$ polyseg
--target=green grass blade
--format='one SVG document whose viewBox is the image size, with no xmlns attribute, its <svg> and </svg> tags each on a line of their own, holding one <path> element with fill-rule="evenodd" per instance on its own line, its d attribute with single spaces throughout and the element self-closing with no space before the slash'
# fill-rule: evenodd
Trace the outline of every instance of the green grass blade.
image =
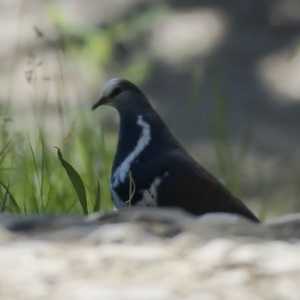
<svg viewBox="0 0 300 300">
<path fill-rule="evenodd" d="M 34 168 L 36 175 L 40 191 L 41 189 L 41 182 L 39 176 L 39 171 L 38 164 L 30 139 L 27 140 L 29 140 L 29 144 L 32 157 L 34 165 Z M 37 213 L 41 213 L 40 212 L 39 202 L 35 195 L 33 195 L 32 200 L 33 200 L 32 202 L 34 205 L 37 212 Z M 40 201 L 42 202 L 43 201 L 40 197 Z"/>
<path fill-rule="evenodd" d="M 4 199 L 3 200 L 1 204 L 0 202 L 0 209 L 1 213 L 5 212 L 6 208 L 6 206 L 8 199 L 9 193 L 8 195 L 9 185 L 8 183 L 7 188 L 5 191 Z"/>
<path fill-rule="evenodd" d="M 9 154 L 14 142 L 13 138 L 7 142 L 0 151 L 0 165 L 1 165 L 7 155 Z"/>
<path fill-rule="evenodd" d="M 57 150 L 57 155 L 69 178 L 77 194 L 78 198 L 78 199 L 83 210 L 84 214 L 88 215 L 87 203 L 86 192 L 84 184 L 78 172 L 65 160 L 64 159 L 59 148 L 55 147 Z"/>
<path fill-rule="evenodd" d="M 41 142 L 41 161 L 40 165 L 41 164 L 40 168 L 41 172 L 40 187 L 40 194 L 41 202 L 43 210 L 44 212 L 45 210 L 44 195 L 44 191 L 45 169 L 45 145 L 43 137 L 41 130 L 39 133 Z"/>
<path fill-rule="evenodd" d="M 98 179 L 97 182 L 97 187 L 95 197 L 95 201 L 93 209 L 93 212 L 97 212 L 100 211 L 100 207 L 101 193 L 101 189 L 100 184 Z"/>
<path fill-rule="evenodd" d="M 3 187 L 5 191 L 5 195 L 8 195 L 4 197 L 7 198 L 9 195 L 10 201 L 11 203 L 19 215 L 21 212 L 21 210 L 16 201 L 14 197 L 9 190 L 9 185 L 5 185 L 5 183 L 0 180 L 0 186 L 2 186 Z M 2 204 L 1 211 L 3 207 L 3 206 Z M 3 204 L 6 205 L 6 203 Z M 6 199 L 5 202 L 7 201 Z M 5 206 L 4 207 L 5 209 Z"/>
</svg>

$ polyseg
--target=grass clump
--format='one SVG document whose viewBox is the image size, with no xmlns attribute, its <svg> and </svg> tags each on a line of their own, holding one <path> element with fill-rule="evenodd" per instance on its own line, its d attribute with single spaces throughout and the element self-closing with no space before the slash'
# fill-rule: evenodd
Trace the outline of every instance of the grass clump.
<svg viewBox="0 0 300 300">
<path fill-rule="evenodd" d="M 62 213 L 87 214 L 95 211 L 106 210 L 112 207 L 109 190 L 109 184 L 110 162 L 112 158 L 111 149 L 107 149 L 107 144 L 111 144 L 115 137 L 110 137 L 107 142 L 101 130 L 92 130 L 91 124 L 87 124 L 86 114 L 92 112 L 77 114 L 77 120 L 81 124 L 80 128 L 75 123 L 70 127 L 66 135 L 60 137 L 59 150 L 50 142 L 43 124 L 39 128 L 35 137 L 13 132 L 9 127 L 9 122 L 14 122 L 8 116 L 8 107 L 1 106 L 0 120 L 1 124 L 0 141 L 0 211 L 21 214 L 37 214 Z"/>
</svg>

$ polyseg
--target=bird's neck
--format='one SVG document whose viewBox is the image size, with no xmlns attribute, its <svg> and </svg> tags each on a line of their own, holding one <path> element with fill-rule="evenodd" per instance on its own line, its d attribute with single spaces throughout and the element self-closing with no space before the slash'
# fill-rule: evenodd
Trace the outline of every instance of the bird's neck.
<svg viewBox="0 0 300 300">
<path fill-rule="evenodd" d="M 118 150 L 122 151 L 126 155 L 135 147 L 140 137 L 142 130 L 141 126 L 138 125 L 138 118 L 143 118 L 143 116 L 141 115 L 127 115 L 123 116 L 120 116 L 119 140 L 118 145 Z"/>
<path fill-rule="evenodd" d="M 147 110 L 141 109 L 142 110 L 136 109 L 124 110 L 119 110 L 120 120 L 120 124 L 118 144 L 113 166 L 113 170 L 119 166 L 122 162 L 130 156 L 138 156 L 147 149 L 155 147 L 158 151 L 162 145 L 171 141 L 173 145 L 178 144 L 161 119 L 153 109 L 150 106 Z"/>
</svg>

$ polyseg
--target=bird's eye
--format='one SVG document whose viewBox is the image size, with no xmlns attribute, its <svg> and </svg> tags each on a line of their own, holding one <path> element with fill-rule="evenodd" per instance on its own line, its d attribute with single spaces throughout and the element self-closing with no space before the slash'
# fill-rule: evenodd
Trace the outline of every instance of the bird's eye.
<svg viewBox="0 0 300 300">
<path fill-rule="evenodd" d="M 119 87 L 115 87 L 112 91 L 110 96 L 112 97 L 110 98 L 113 98 L 117 96 L 117 95 L 121 93 L 122 89 Z"/>
</svg>

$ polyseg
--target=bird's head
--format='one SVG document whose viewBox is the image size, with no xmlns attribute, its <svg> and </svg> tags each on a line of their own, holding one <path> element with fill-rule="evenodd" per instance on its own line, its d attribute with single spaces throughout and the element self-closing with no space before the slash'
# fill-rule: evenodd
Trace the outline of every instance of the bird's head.
<svg viewBox="0 0 300 300">
<path fill-rule="evenodd" d="M 139 88 L 129 81 L 124 79 L 113 78 L 109 80 L 104 86 L 101 93 L 100 92 L 99 100 L 94 104 L 92 108 L 93 110 L 102 105 L 107 105 L 112 106 L 118 109 L 131 104 L 138 105 L 139 103 L 143 103 L 148 102 L 146 98 Z"/>
</svg>

